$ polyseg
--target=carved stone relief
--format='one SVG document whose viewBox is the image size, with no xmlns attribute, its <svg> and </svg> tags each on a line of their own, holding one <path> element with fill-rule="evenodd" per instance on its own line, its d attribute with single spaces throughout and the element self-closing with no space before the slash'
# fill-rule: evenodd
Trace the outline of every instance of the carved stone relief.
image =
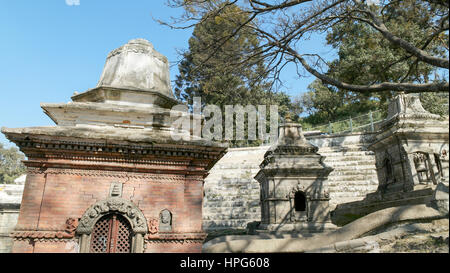
<svg viewBox="0 0 450 273">
<path fill-rule="evenodd" d="M 413 154 L 414 163 L 415 167 L 418 177 L 420 183 L 424 183 L 425 184 L 431 181 L 430 173 L 430 168 L 428 160 L 428 155 L 424 153 L 420 152 L 417 152 Z"/>
<path fill-rule="evenodd" d="M 109 196 L 112 197 L 122 197 L 122 192 L 123 184 L 118 182 L 112 182 L 110 188 L 110 192 Z"/>
<path fill-rule="evenodd" d="M 160 214 L 159 227 L 159 231 L 165 232 L 170 231 L 172 231 L 172 214 L 169 210 L 165 209 L 163 210 L 162 210 Z"/>
<path fill-rule="evenodd" d="M 143 214 L 131 201 L 116 197 L 112 197 L 105 200 L 100 201 L 95 204 L 88 209 L 82 217 L 80 221 L 79 225 L 77 229 L 77 233 L 84 234 L 89 234 L 91 233 L 95 223 L 100 217 L 108 213 L 117 212 L 121 214 L 128 219 L 132 226 L 133 232 L 138 233 L 147 233 L 147 226 L 145 218 Z"/>
<path fill-rule="evenodd" d="M 158 233 L 159 229 L 159 225 L 157 224 L 159 224 L 157 219 L 151 219 L 149 222 L 149 232 L 150 234 L 154 234 Z"/>
</svg>

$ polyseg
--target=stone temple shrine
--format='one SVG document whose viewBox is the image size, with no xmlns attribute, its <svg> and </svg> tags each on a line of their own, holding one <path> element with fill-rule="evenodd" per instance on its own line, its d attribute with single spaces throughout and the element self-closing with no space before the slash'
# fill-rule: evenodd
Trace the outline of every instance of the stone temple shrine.
<svg viewBox="0 0 450 273">
<path fill-rule="evenodd" d="M 260 165 L 260 170 L 254 178 L 260 183 L 261 219 L 260 229 L 265 231 L 278 233 L 287 232 L 297 232 L 302 233 L 319 232 L 336 228 L 330 221 L 330 211 L 329 202 L 330 198 L 327 179 L 329 174 L 333 169 L 323 162 L 325 157 L 317 153 L 319 149 L 307 141 L 303 134 L 301 124 L 292 123 L 289 118 L 279 128 L 279 135 L 277 143 L 270 147 L 264 156 L 264 160 Z"/>
<path fill-rule="evenodd" d="M 204 179 L 214 164 L 225 154 L 227 149 L 224 144 L 199 139 L 174 138 L 173 135 L 190 134 L 171 127 L 174 120 L 188 113 L 171 111 L 171 107 L 177 104 L 170 87 L 169 68 L 167 59 L 153 48 L 152 44 L 143 39 L 136 39 L 113 51 L 108 55 L 102 75 L 96 87 L 79 94 L 74 94 L 70 103 L 46 103 L 40 104 L 45 113 L 55 122 L 57 126 L 10 129 L 2 127 L 2 131 L 26 156 L 27 176 L 17 225 L 12 233 L 13 241 L 13 252 L 116 252 L 200 252 L 205 235 L 202 229 L 202 204 Z"/>
</svg>

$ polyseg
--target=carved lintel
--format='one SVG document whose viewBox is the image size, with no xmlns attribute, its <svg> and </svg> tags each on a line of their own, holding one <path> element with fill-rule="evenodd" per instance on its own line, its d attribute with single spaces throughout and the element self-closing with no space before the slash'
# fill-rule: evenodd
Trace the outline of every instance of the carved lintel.
<svg viewBox="0 0 450 273">
<path fill-rule="evenodd" d="M 131 201 L 117 197 L 112 197 L 107 199 L 100 201 L 91 206 L 84 214 L 81 219 L 79 225 L 77 229 L 77 233 L 84 234 L 89 234 L 91 233 L 96 222 L 99 218 L 109 213 L 119 213 L 123 216 L 131 223 L 132 229 L 134 233 L 147 233 L 147 226 L 145 218 L 143 214 Z"/>
</svg>

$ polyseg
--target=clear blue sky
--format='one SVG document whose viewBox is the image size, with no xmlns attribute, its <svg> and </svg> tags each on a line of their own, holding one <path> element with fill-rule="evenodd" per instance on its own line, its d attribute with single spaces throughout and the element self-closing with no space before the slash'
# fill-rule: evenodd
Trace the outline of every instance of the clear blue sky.
<svg viewBox="0 0 450 273">
<path fill-rule="evenodd" d="M 165 0 L 44 0 L 40 1 L 26 0 L 0 0 L 0 125 L 11 128 L 54 125 L 52 121 L 45 115 L 40 107 L 41 102 L 57 103 L 69 101 L 74 91 L 82 92 L 96 86 L 100 76 L 108 53 L 135 38 L 145 38 L 153 44 L 156 50 L 167 56 L 170 62 L 177 62 L 176 49 L 186 49 L 192 30 L 173 30 L 154 21 L 152 17 L 168 20 L 172 16 L 178 16 L 182 11 L 165 6 Z M 306 90 L 307 85 L 315 78 L 311 77 L 298 79 L 292 69 L 283 74 L 286 86 L 285 91 L 289 94 L 298 94 Z M 315 37 L 304 45 L 306 50 L 313 49 L 317 53 L 324 53 L 323 41 Z M 0 132 L 0 144 L 12 145 Z M 173 81 L 178 72 L 176 65 L 171 68 L 171 77 Z M 80 5 L 69 5 L 65 2 L 76 3 L 78 1 Z"/>
</svg>

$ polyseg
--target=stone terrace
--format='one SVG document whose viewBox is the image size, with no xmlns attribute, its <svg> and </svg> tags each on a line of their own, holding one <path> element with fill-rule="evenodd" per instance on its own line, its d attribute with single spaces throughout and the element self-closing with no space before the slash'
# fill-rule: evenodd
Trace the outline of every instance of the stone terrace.
<svg viewBox="0 0 450 273">
<path fill-rule="evenodd" d="M 240 148 L 229 149 L 227 154 L 212 168 L 209 175 L 205 180 L 205 193 L 203 207 L 203 229 L 208 230 L 215 230 L 231 228 L 245 228 L 248 222 L 260 221 L 261 217 L 259 189 L 259 184 L 254 178 L 269 146 Z M 307 131 L 304 136 L 313 144 L 319 147 L 319 153 L 326 157 L 324 163 L 335 169 L 329 174 L 330 206 L 332 211 L 337 204 L 361 200 L 369 193 L 376 191 L 378 184 L 374 153 L 365 149 L 372 135 L 360 133 L 328 136 L 324 135 L 309 135 Z"/>
</svg>

